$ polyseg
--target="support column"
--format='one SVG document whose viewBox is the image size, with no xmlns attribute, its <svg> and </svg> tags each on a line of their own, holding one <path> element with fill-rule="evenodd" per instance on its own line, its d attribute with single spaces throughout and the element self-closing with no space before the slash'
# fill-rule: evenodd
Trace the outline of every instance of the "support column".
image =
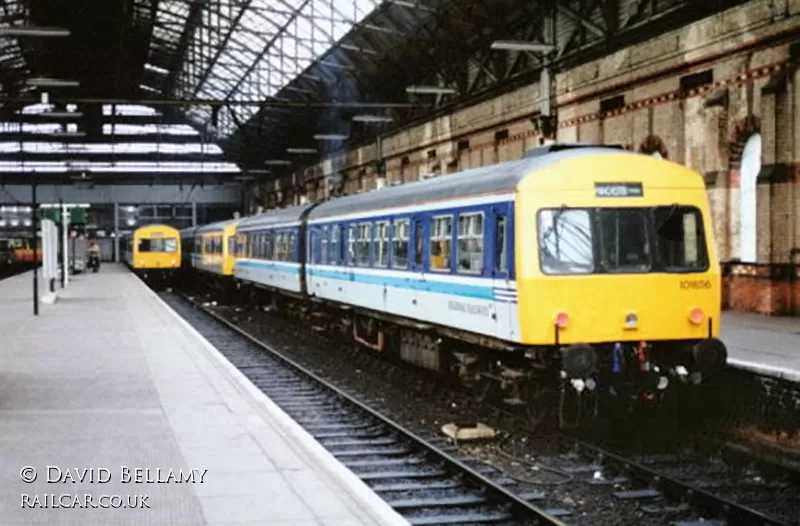
<svg viewBox="0 0 800 526">
<path fill-rule="evenodd" d="M 197 225 L 197 206 L 196 202 L 192 202 L 192 227 L 198 226 Z"/>
<path fill-rule="evenodd" d="M 115 263 L 119 263 L 119 203 L 115 201 L 114 206 L 114 244 L 113 259 Z"/>
<path fill-rule="evenodd" d="M 376 139 L 376 153 L 375 176 L 375 189 L 382 189 L 386 184 L 386 177 L 385 162 L 383 154 L 383 147 L 382 136 L 379 134 Z"/>
<path fill-rule="evenodd" d="M 31 223 L 32 243 L 33 279 L 33 290 L 34 312 L 35 317 L 39 315 L 38 282 L 38 276 L 39 270 L 37 262 L 38 236 L 38 209 L 36 193 L 37 186 L 35 182 L 32 186 L 32 219 Z"/>
</svg>

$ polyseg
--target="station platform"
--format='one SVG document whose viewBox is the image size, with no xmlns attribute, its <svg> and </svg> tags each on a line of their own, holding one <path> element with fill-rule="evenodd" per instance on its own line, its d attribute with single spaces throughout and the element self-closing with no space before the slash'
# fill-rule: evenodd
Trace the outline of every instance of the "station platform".
<svg viewBox="0 0 800 526">
<path fill-rule="evenodd" d="M 40 317 L 33 316 L 31 273 L 0 281 L 0 511 L 1 525 L 66 525 L 190 525 L 331 526 L 409 524 L 286 415 L 233 366 L 217 350 L 123 266 L 105 264 L 99 273 L 75 276 L 54 304 L 40 305 Z"/>
<path fill-rule="evenodd" d="M 725 343 L 729 351 L 728 363 L 733 367 L 750 371 L 763 375 L 784 379 L 795 382 L 800 382 L 800 317 L 770 317 L 755 313 L 724 311 L 722 318 L 721 338 Z"/>
</svg>

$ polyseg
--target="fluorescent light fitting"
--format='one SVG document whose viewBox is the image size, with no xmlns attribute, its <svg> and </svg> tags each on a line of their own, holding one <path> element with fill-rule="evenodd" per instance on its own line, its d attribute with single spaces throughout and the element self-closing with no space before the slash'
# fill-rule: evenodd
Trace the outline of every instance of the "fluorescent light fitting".
<svg viewBox="0 0 800 526">
<path fill-rule="evenodd" d="M 265 165 L 278 166 L 288 166 L 292 164 L 291 161 L 287 160 L 265 160 L 264 163 Z"/>
<path fill-rule="evenodd" d="M 319 140 L 345 140 L 349 138 L 349 136 L 344 134 L 337 134 L 334 133 L 330 134 L 318 134 L 314 135 L 314 139 Z"/>
<path fill-rule="evenodd" d="M 37 115 L 43 117 L 74 119 L 78 119 L 83 117 L 83 112 L 65 111 L 51 111 L 49 112 L 43 112 Z"/>
<path fill-rule="evenodd" d="M 287 148 L 287 153 L 298 154 L 314 154 L 318 151 L 314 148 Z"/>
<path fill-rule="evenodd" d="M 391 122 L 394 120 L 390 117 L 383 116 L 377 115 L 356 115 L 351 119 L 354 121 L 370 123 L 383 122 Z"/>
<path fill-rule="evenodd" d="M 458 91 L 453 88 L 442 87 L 432 86 L 410 86 L 406 88 L 406 92 L 410 94 L 454 94 Z"/>
<path fill-rule="evenodd" d="M 541 52 L 546 53 L 554 51 L 557 48 L 553 45 L 534 42 L 518 41 L 496 41 L 491 44 L 491 49 L 496 50 L 526 51 L 533 52 Z"/>
<path fill-rule="evenodd" d="M 390 3 L 400 6 L 415 9 L 419 9 L 424 11 L 433 12 L 433 9 L 418 2 L 414 2 L 405 0 L 390 0 Z"/>
<path fill-rule="evenodd" d="M 367 54 L 371 54 L 373 55 L 377 54 L 377 51 L 370 49 L 357 46 L 350 44 L 343 43 L 338 46 L 343 49 L 360 52 Z"/>
<path fill-rule="evenodd" d="M 147 85 L 141 84 L 143 85 L 139 85 L 139 88 L 145 91 L 151 92 L 154 93 L 161 93 L 161 91 L 157 89 Z"/>
<path fill-rule="evenodd" d="M 64 28 L 46 27 L 24 26 L 9 26 L 7 27 L 0 27 L 0 36 L 21 36 L 44 37 L 67 37 L 71 34 L 69 29 Z"/>
<path fill-rule="evenodd" d="M 307 94 L 311 94 L 312 92 L 313 91 L 307 89 L 291 86 L 286 86 L 282 89 L 284 89 L 295 92 Z"/>
<path fill-rule="evenodd" d="M 87 133 L 80 131 L 59 131 L 57 132 L 52 132 L 47 134 L 48 136 L 58 138 L 74 138 L 85 137 Z"/>
<path fill-rule="evenodd" d="M 148 63 L 144 65 L 144 69 L 163 75 L 168 75 L 169 71 L 168 70 Z"/>
<path fill-rule="evenodd" d="M 44 78 L 32 78 L 27 80 L 27 84 L 32 86 L 43 87 L 76 87 L 80 86 L 79 81 L 58 79 Z"/>
<path fill-rule="evenodd" d="M 328 60 L 319 60 L 317 63 L 321 65 L 344 70 L 355 71 L 356 69 L 355 67 L 348 65 L 330 61 Z"/>
</svg>

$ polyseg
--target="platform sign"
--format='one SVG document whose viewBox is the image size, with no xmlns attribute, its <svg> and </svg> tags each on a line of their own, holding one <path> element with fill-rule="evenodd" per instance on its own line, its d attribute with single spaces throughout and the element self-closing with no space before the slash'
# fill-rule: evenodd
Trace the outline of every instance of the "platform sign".
<svg viewBox="0 0 800 526">
<path fill-rule="evenodd" d="M 54 280 L 58 278 L 58 229 L 53 221 L 49 219 L 42 219 L 41 224 L 42 252 L 42 275 L 45 280 Z"/>
</svg>

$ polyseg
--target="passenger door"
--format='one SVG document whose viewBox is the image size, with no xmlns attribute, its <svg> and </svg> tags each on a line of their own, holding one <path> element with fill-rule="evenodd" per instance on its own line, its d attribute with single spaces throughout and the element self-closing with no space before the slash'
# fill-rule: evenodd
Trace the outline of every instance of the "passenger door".
<svg viewBox="0 0 800 526">
<path fill-rule="evenodd" d="M 425 227 L 422 216 L 412 216 L 410 224 L 410 238 L 409 263 L 413 276 L 410 281 L 412 298 L 412 303 L 414 312 L 418 313 L 422 312 L 418 303 L 422 296 L 421 292 L 424 288 L 425 276 L 424 272 L 425 250 Z"/>
<path fill-rule="evenodd" d="M 515 325 L 517 302 L 517 292 L 511 277 L 511 267 L 512 262 L 511 253 L 512 239 L 510 225 L 510 211 L 507 205 L 499 205 L 492 208 L 492 215 L 487 226 L 487 239 L 491 256 L 488 261 L 492 264 L 493 289 L 496 317 L 496 334 L 499 338 L 510 339 L 516 332 Z"/>
</svg>

